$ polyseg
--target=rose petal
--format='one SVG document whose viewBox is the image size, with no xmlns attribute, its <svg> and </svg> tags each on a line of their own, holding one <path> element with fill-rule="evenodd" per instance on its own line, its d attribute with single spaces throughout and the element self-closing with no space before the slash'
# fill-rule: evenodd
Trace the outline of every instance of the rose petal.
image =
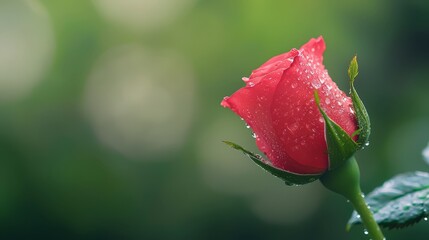
<svg viewBox="0 0 429 240">
<path fill-rule="evenodd" d="M 321 38 L 311 40 L 300 49 L 301 54 L 295 58 L 293 63 L 284 73 L 276 88 L 271 108 L 272 114 L 273 126 L 277 135 L 281 142 L 283 148 L 291 158 L 295 165 L 299 166 L 305 171 L 300 173 L 319 173 L 325 171 L 328 165 L 328 157 L 324 129 L 324 121 L 314 101 L 314 91 L 318 90 L 321 101 L 321 105 L 331 119 L 338 124 L 350 135 L 356 130 L 356 121 L 352 109 L 351 99 L 344 94 L 330 78 L 322 63 L 325 46 L 323 39 Z M 282 162 L 278 162 L 274 165 L 280 165 Z M 291 164 L 287 162 L 283 164 Z"/>
<path fill-rule="evenodd" d="M 303 45 L 300 49 L 301 52 L 305 52 L 307 55 L 311 56 L 312 60 L 321 64 L 323 63 L 323 54 L 326 48 L 326 46 L 323 37 L 322 38 L 321 36 L 316 39 L 312 38 L 310 41 Z"/>
<path fill-rule="evenodd" d="M 271 105 L 276 87 L 282 76 L 284 71 L 290 66 L 291 62 L 287 60 L 282 62 L 281 58 L 297 56 L 299 52 L 295 49 L 288 53 L 275 57 L 280 63 L 279 64 L 273 63 L 273 59 L 269 60 L 266 64 L 261 65 L 265 67 L 269 66 L 272 71 L 264 74 L 263 71 L 255 70 L 248 81 L 252 83 L 240 89 L 230 97 L 226 97 L 222 102 L 222 106 L 229 108 L 246 121 L 256 135 L 256 143 L 259 149 L 270 159 L 272 163 L 281 162 L 290 162 L 290 158 L 282 147 L 272 125 L 271 112 Z M 257 78 L 254 85 L 251 81 Z M 280 67 L 275 70 L 276 67 Z"/>
<path fill-rule="evenodd" d="M 286 69 L 290 66 L 293 61 L 294 57 L 299 54 L 298 50 L 297 49 L 293 49 L 287 53 L 281 54 L 270 59 L 259 67 L 258 69 L 254 70 L 248 79 L 246 78 L 242 79 L 246 82 L 247 86 L 253 86 L 259 83 L 263 77 L 267 74 L 279 69 Z"/>
</svg>

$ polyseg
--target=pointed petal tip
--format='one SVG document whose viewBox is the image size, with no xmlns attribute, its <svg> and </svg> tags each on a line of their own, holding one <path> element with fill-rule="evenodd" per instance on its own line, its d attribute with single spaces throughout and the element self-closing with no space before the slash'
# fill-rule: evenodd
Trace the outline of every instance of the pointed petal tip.
<svg viewBox="0 0 429 240">
<path fill-rule="evenodd" d="M 231 106 L 228 102 L 228 99 L 231 98 L 227 96 L 225 97 L 224 97 L 221 103 L 221 106 L 225 108 L 231 108 Z"/>
<path fill-rule="evenodd" d="M 305 50 L 309 52 L 319 54 L 317 55 L 322 55 L 325 49 L 326 49 L 326 45 L 323 36 L 320 36 L 316 38 L 311 38 L 308 42 L 301 47 L 300 50 Z"/>
</svg>

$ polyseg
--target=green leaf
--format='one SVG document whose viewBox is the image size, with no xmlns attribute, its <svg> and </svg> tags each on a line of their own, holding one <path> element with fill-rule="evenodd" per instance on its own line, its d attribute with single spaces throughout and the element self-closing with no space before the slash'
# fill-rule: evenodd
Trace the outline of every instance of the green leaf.
<svg viewBox="0 0 429 240">
<path fill-rule="evenodd" d="M 354 154 L 359 148 L 357 144 L 340 126 L 330 119 L 320 105 L 320 99 L 316 90 L 314 94 L 316 103 L 325 121 L 325 131 L 328 149 L 329 159 L 329 170 L 332 170 L 343 164 L 344 162 L 354 155 Z"/>
<path fill-rule="evenodd" d="M 353 105 L 357 119 L 360 132 L 357 143 L 358 143 L 360 150 L 369 144 L 369 137 L 371 130 L 370 125 L 370 121 L 369 116 L 366 109 L 357 92 L 354 86 L 354 81 L 358 74 L 358 69 L 357 56 L 354 56 L 349 66 L 348 73 L 350 80 L 350 92 Z"/>
<path fill-rule="evenodd" d="M 423 219 L 427 219 L 429 211 L 429 173 L 417 171 L 398 175 L 387 181 L 380 187 L 371 192 L 365 199 L 373 214 L 375 219 L 380 226 L 392 229 L 393 228 L 403 228 L 418 222 Z M 348 223 L 348 229 L 353 225 L 361 223 L 361 220 L 354 211 Z"/>
<path fill-rule="evenodd" d="M 269 162 L 265 160 L 260 156 L 249 151 L 245 149 L 239 145 L 228 141 L 222 141 L 231 147 L 242 152 L 252 160 L 258 165 L 273 175 L 283 180 L 288 185 L 300 185 L 312 182 L 318 179 L 322 174 L 298 174 L 286 171 L 279 168 L 275 167 Z"/>
</svg>

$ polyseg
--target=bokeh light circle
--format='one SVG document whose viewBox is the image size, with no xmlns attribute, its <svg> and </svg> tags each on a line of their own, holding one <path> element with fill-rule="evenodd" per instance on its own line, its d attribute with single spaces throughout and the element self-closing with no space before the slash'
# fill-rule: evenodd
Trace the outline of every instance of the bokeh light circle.
<svg viewBox="0 0 429 240">
<path fill-rule="evenodd" d="M 182 56 L 171 51 L 163 50 L 158 51 L 145 49 L 137 45 L 129 45 L 114 48 L 108 51 L 97 63 L 91 73 L 86 89 L 84 101 L 85 111 L 100 141 L 112 148 L 128 156 L 149 159 L 151 155 L 177 150 L 185 141 L 192 119 L 194 107 L 194 89 L 193 72 L 190 66 Z"/>
<path fill-rule="evenodd" d="M 94 0 L 94 3 L 97 9 L 109 20 L 134 30 L 143 31 L 156 29 L 174 21 L 179 16 L 188 10 L 193 4 L 194 0 L 116 0 Z"/>
<path fill-rule="evenodd" d="M 46 70 L 50 65 L 52 58 L 54 47 L 54 38 L 50 20 L 44 7 L 36 0 L 19 1 L 13 0 L 2 0 L 0 4 L 0 100 L 15 100 L 27 95 L 41 79 Z"/>
</svg>

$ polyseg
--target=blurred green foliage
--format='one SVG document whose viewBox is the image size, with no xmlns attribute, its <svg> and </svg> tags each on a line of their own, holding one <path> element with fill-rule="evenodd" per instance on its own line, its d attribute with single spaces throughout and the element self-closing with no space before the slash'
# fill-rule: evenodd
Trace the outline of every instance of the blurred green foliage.
<svg viewBox="0 0 429 240">
<path fill-rule="evenodd" d="M 240 80 L 270 57 L 300 46 L 313 37 L 323 35 L 327 45 L 325 64 L 331 76 L 343 90 L 348 89 L 347 66 L 355 52 L 359 58 L 360 74 L 355 84 L 369 112 L 372 124 L 371 145 L 358 155 L 362 174 L 362 188 L 366 193 L 394 174 L 411 170 L 428 170 L 420 155 L 429 138 L 429 109 L 426 104 L 429 91 L 429 5 L 427 1 L 412 0 L 350 1 L 200 0 L 150 0 L 135 1 L 81 0 L 67 1 L 45 0 L 1 0 L 0 6 L 0 112 L 0 238 L 5 239 L 364 239 L 363 230 L 357 226 L 348 234 L 343 230 L 353 208 L 341 197 L 328 192 L 317 182 L 300 188 L 286 187 L 256 167 L 243 156 L 223 145 L 220 140 L 232 140 L 255 149 L 253 140 L 242 122 L 229 111 L 219 105 L 222 98 L 244 85 Z M 384 231 L 387 239 L 423 239 L 429 232 L 426 221 L 405 230 Z M 180 56 L 176 62 L 166 63 L 164 58 L 156 58 L 165 52 Z M 132 46 L 126 56 L 121 55 L 121 46 Z M 128 89 L 148 89 L 141 97 L 138 90 L 128 94 Z M 184 85 L 189 91 L 173 91 Z"/>
</svg>

